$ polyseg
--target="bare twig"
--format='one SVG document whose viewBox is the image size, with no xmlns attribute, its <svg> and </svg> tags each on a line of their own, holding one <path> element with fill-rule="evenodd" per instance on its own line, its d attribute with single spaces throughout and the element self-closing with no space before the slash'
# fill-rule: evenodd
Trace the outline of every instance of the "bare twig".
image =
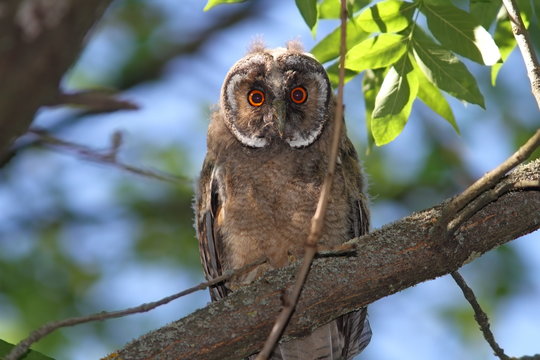
<svg viewBox="0 0 540 360">
<path fill-rule="evenodd" d="M 98 111 L 94 109 L 82 109 L 82 108 L 76 111 L 72 111 L 66 114 L 59 116 L 56 122 L 50 125 L 45 129 L 40 129 L 45 131 L 50 135 L 55 136 L 54 134 L 79 125 L 83 122 L 91 120 L 91 115 L 97 115 L 107 113 L 107 111 Z M 22 136 L 19 140 L 8 149 L 4 154 L 0 154 L 0 170 L 14 158 L 28 149 L 37 146 L 41 144 L 40 138 L 37 136 L 29 137 L 31 136 Z M 27 131 L 26 135 L 30 134 Z"/>
<path fill-rule="evenodd" d="M 45 130 L 33 128 L 28 133 L 38 136 L 41 143 L 73 152 L 77 153 L 86 159 L 96 162 L 113 166 L 125 171 L 142 176 L 175 184 L 189 182 L 190 180 L 184 177 L 174 175 L 159 171 L 144 169 L 120 162 L 117 158 L 117 152 L 121 142 L 121 137 L 116 133 L 113 135 L 111 149 L 104 153 L 98 151 L 82 145 L 54 137 Z"/>
<path fill-rule="evenodd" d="M 179 298 L 214 285 L 249 271 L 255 267 L 264 263 L 264 258 L 259 260 L 238 269 L 227 271 L 220 276 L 187 289 L 156 301 L 118 311 L 106 312 L 105 311 L 85 316 L 75 317 L 47 323 L 32 332 L 28 337 L 24 339 L 15 346 L 5 358 L 5 360 L 16 360 L 22 357 L 29 349 L 32 344 L 37 342 L 54 331 L 64 327 L 74 326 L 80 324 L 122 317 L 133 314 L 147 312 Z"/>
<path fill-rule="evenodd" d="M 517 4 L 515 0 L 502 0 L 503 3 L 508 13 L 510 20 L 513 33 L 523 58 L 527 71 L 530 80 L 532 93 L 536 100 L 538 106 L 540 109 L 540 66 L 536 55 L 534 51 L 534 47 L 529 36 L 529 34 L 521 18 Z"/>
<path fill-rule="evenodd" d="M 444 208 L 438 224 L 433 230 L 439 231 L 443 230 L 443 233 L 451 235 L 455 227 L 451 231 L 447 227 L 452 217 L 453 217 L 468 204 L 486 190 L 494 186 L 498 180 L 515 167 L 527 159 L 532 153 L 536 149 L 540 146 L 540 129 L 538 129 L 534 135 L 511 156 L 496 168 L 483 176 L 454 199 Z"/>
<path fill-rule="evenodd" d="M 92 111 L 101 112 L 111 112 L 121 110 L 135 110 L 140 109 L 138 105 L 130 101 L 118 99 L 113 91 L 93 90 L 85 90 L 87 91 L 82 91 L 70 93 L 62 93 L 58 95 L 58 97 L 49 103 L 45 104 L 49 106 L 66 105 L 76 105 L 85 107 Z"/>
<path fill-rule="evenodd" d="M 463 278 L 457 270 L 451 273 L 453 278 L 461 289 L 465 297 L 471 305 L 474 311 L 474 316 L 486 340 L 492 348 L 495 354 L 502 360 L 511 360 L 504 352 L 504 351 L 498 344 L 495 340 L 493 334 L 490 329 L 489 320 L 486 314 L 482 309 L 478 302 L 472 289 L 468 286 Z"/>
<path fill-rule="evenodd" d="M 117 161 L 117 156 L 121 146 L 122 146 L 123 142 L 123 133 L 120 131 L 115 131 L 111 137 L 111 145 L 110 150 L 108 156 L 111 160 L 116 161 Z"/>
<path fill-rule="evenodd" d="M 329 155 L 327 172 L 323 184 L 315 213 L 311 221 L 311 229 L 305 244 L 305 250 L 303 260 L 298 272 L 294 286 L 292 290 L 285 299 L 283 308 L 278 316 L 261 352 L 257 356 L 256 360 L 264 360 L 268 359 L 272 351 L 282 335 L 289 321 L 298 301 L 299 296 L 304 284 L 315 255 L 317 251 L 317 244 L 322 232 L 325 216 L 334 175 L 337 156 L 342 129 L 343 115 L 343 93 L 345 69 L 344 65 L 346 48 L 346 25 L 347 17 L 346 0 L 341 0 L 341 28 L 340 49 L 339 72 L 339 81 L 337 97 L 332 141 Z"/>
</svg>

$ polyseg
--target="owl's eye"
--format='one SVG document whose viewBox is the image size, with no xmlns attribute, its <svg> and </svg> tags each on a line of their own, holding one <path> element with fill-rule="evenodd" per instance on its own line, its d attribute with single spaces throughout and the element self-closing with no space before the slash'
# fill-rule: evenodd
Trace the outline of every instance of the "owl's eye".
<svg viewBox="0 0 540 360">
<path fill-rule="evenodd" d="M 264 102 L 265 100 L 265 96 L 263 92 L 259 90 L 251 90 L 248 94 L 248 101 L 250 105 L 257 107 L 261 106 Z"/>
<path fill-rule="evenodd" d="M 301 104 L 304 103 L 307 99 L 308 94 L 306 89 L 302 87 L 296 87 L 291 91 L 290 96 L 292 101 L 297 104 Z"/>
</svg>

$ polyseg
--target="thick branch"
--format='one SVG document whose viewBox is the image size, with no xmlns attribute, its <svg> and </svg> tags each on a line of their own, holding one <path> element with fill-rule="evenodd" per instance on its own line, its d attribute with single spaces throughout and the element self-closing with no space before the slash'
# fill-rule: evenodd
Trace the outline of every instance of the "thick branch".
<svg viewBox="0 0 540 360">
<path fill-rule="evenodd" d="M 456 233 L 450 241 L 430 237 L 430 232 L 440 215 L 440 206 L 410 216 L 356 240 L 356 256 L 325 257 L 316 260 L 313 264 L 295 313 L 283 338 L 297 337 L 343 314 L 414 285 L 452 272 L 484 253 L 504 243 L 540 228 L 540 159 L 527 165 L 518 167 L 513 173 L 501 181 L 511 183 L 530 183 L 532 187 L 526 190 L 507 193 L 472 216 Z M 143 336 L 112 355 L 109 359 L 239 359 L 260 349 L 281 307 L 281 290 L 293 283 L 298 264 L 294 264 L 288 267 L 270 272 L 263 278 L 253 284 L 234 293 L 228 297 L 169 325 Z"/>
<path fill-rule="evenodd" d="M 83 39 L 93 25 L 100 17 L 111 0 L 78 1 L 72 0 L 43 1 L 33 0 L 22 1 L 18 0 L 9 0 L 2 3 L 0 22 L 0 32 L 2 39 L 0 50 L 0 154 L 4 153 L 11 143 L 28 129 L 38 108 L 44 104 L 54 102 L 59 94 L 59 85 L 61 78 L 77 57 L 83 45 Z"/>
</svg>

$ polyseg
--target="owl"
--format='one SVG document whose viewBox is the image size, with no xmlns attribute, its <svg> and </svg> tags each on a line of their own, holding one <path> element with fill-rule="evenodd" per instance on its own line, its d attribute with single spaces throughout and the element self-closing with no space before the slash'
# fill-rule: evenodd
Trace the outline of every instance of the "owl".
<svg viewBox="0 0 540 360">
<path fill-rule="evenodd" d="M 210 288 L 211 300 L 217 301 L 236 289 L 253 281 L 270 269 L 281 267 L 301 258 L 328 164 L 328 154 L 334 126 L 335 99 L 325 69 L 312 55 L 303 51 L 299 42 L 289 42 L 286 48 L 267 49 L 261 44 L 254 45 L 247 55 L 236 63 L 227 74 L 222 87 L 219 105 L 212 115 L 207 136 L 207 152 L 200 177 L 195 204 L 197 233 L 201 258 L 206 277 L 209 281 L 228 270 L 235 269 L 262 259 L 267 261 L 248 273 Z M 362 173 L 356 152 L 343 127 L 333 185 L 319 247 L 330 248 L 367 232 L 370 225 Z M 371 332 L 365 308 L 361 308 L 321 327 L 302 338 L 279 344 L 272 354 L 272 359 L 350 359 L 364 348 L 370 340 Z"/>
</svg>

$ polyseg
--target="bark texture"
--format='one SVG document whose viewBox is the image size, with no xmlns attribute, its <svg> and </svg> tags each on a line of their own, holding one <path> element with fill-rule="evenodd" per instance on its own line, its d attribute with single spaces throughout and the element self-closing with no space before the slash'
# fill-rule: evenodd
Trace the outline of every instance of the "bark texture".
<svg viewBox="0 0 540 360">
<path fill-rule="evenodd" d="M 0 2 L 0 115 L 0 154 L 4 153 L 14 140 L 28 129 L 39 107 L 54 102 L 59 95 L 59 84 L 62 77 L 76 59 L 84 43 L 84 37 L 100 17 L 111 0 L 88 0 L 84 1 L 68 0 L 8 0 Z"/>
<path fill-rule="evenodd" d="M 540 228 L 540 159 L 529 164 L 521 166 L 500 181 L 508 183 L 532 184 L 525 190 L 506 193 L 477 212 L 459 228 L 454 237 L 447 240 L 433 234 L 433 228 L 440 214 L 441 205 L 412 215 L 355 240 L 356 252 L 348 256 L 316 258 L 311 269 L 297 308 L 285 333 L 285 338 L 297 337 L 348 312 L 414 285 L 452 272 L 486 252 L 511 240 Z M 294 264 L 288 267 L 272 271 L 255 283 L 234 293 L 221 301 L 214 303 L 164 327 L 138 338 L 116 353 L 110 355 L 107 359 L 239 359 L 260 349 L 270 330 L 281 307 L 282 291 L 293 283 L 298 264 Z"/>
</svg>

